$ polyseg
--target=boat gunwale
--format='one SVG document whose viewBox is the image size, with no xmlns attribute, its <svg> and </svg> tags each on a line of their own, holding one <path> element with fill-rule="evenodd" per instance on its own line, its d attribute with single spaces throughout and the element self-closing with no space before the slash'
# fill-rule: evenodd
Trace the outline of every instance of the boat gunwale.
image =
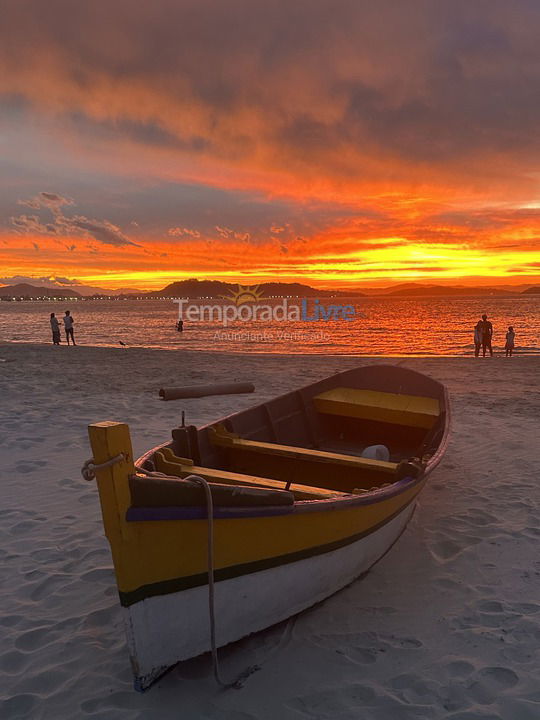
<svg viewBox="0 0 540 720">
<path fill-rule="evenodd" d="M 421 372 L 406 367 L 407 372 L 431 379 L 442 388 L 443 407 L 439 416 L 445 415 L 443 435 L 434 455 L 429 458 L 421 475 L 415 478 L 408 476 L 397 481 L 388 486 L 365 491 L 360 494 L 346 494 L 340 497 L 295 501 L 292 506 L 269 506 L 265 508 L 257 506 L 238 508 L 214 508 L 214 518 L 241 518 L 288 515 L 337 510 L 345 510 L 353 507 L 378 503 L 394 497 L 422 483 L 440 462 L 448 446 L 450 429 L 451 411 L 448 392 L 444 384 Z M 153 508 L 128 508 L 125 519 L 130 522 L 169 520 L 207 519 L 206 507 L 165 506 Z M 270 400 L 262 402 L 208 423 L 197 429 L 199 433 L 249 410 L 265 406 Z M 155 452 L 165 447 L 170 447 L 170 441 L 161 444 L 148 451 L 135 461 L 135 468 L 142 468 L 145 462 L 152 462 L 151 457 Z M 311 383 L 301 388 L 284 393 L 273 400 L 312 386 L 317 383 Z M 394 369 L 400 366 L 382 364 L 376 366 Z M 336 374 L 335 378 L 351 371 L 347 370 Z"/>
</svg>

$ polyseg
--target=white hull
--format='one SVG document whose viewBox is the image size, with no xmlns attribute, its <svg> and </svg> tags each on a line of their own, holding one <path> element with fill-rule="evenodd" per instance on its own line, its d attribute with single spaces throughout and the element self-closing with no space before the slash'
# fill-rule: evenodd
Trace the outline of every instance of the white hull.
<svg viewBox="0 0 540 720">
<path fill-rule="evenodd" d="M 378 530 L 343 548 L 292 563 L 218 582 L 215 586 L 216 633 L 218 646 L 222 646 L 275 624 L 317 603 L 344 587 L 370 568 L 391 546 L 402 532 L 414 510 L 415 503 L 411 503 L 397 516 Z M 129 650 L 136 677 L 136 687 L 141 690 L 147 687 L 170 666 L 182 660 L 194 657 L 210 650 L 208 606 L 208 585 L 150 598 L 123 609 Z"/>
</svg>

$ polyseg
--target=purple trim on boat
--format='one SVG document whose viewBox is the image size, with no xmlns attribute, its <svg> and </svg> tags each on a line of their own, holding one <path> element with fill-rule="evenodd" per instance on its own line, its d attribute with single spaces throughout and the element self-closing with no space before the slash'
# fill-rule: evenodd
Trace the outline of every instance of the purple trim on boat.
<svg viewBox="0 0 540 720">
<path fill-rule="evenodd" d="M 408 477 L 402 479 L 390 487 L 358 496 L 352 495 L 336 499 L 297 501 L 291 506 L 257 507 L 214 507 L 214 518 L 243 518 L 262 517 L 348 509 L 353 507 L 370 505 L 391 498 L 420 483 L 425 479 L 425 474 L 416 479 Z M 137 508 L 128 508 L 126 515 L 126 522 L 157 521 L 203 519 L 207 517 L 206 507 L 175 507 Z"/>
<path fill-rule="evenodd" d="M 126 522 L 154 521 L 207 519 L 207 506 L 194 506 L 188 507 L 176 506 L 168 507 L 129 507 L 126 513 Z M 293 512 L 294 505 L 287 506 L 245 507 L 214 507 L 213 518 L 230 518 L 271 516 L 289 514 Z"/>
</svg>

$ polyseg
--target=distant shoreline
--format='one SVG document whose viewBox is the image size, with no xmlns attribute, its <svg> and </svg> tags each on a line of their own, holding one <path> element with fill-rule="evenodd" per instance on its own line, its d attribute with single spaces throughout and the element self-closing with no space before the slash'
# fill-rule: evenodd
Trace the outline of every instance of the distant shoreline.
<svg viewBox="0 0 540 720">
<path fill-rule="evenodd" d="M 372 300 L 389 300 L 412 299 L 419 300 L 435 298 L 468 299 L 472 298 L 505 299 L 540 299 L 540 293 L 510 292 L 502 293 L 496 292 L 494 293 L 446 294 L 442 293 L 426 294 L 403 293 L 395 294 L 372 294 L 366 293 L 361 295 L 355 294 L 348 295 L 344 294 L 328 295 L 325 299 L 354 299 L 360 302 L 367 299 Z M 46 303 L 87 302 L 158 302 L 180 300 L 202 301 L 209 300 L 226 302 L 223 298 L 216 296 L 195 297 L 183 296 L 163 296 L 153 297 L 131 296 L 116 296 L 112 295 L 97 297 L 88 296 L 72 297 L 56 297 L 12 298 L 0 297 L 0 303 L 29 303 L 42 302 Z M 265 296 L 264 300 L 301 299 L 302 296 L 292 295 Z"/>
</svg>

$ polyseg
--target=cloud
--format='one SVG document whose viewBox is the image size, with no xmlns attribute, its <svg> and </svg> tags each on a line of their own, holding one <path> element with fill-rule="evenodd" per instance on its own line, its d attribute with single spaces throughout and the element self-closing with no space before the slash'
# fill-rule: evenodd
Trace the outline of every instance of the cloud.
<svg viewBox="0 0 540 720">
<path fill-rule="evenodd" d="M 254 173 L 276 171 L 303 181 L 309 171 L 321 182 L 417 184 L 461 179 L 466 183 L 487 178 L 491 185 L 509 178 L 533 186 L 528 174 L 537 167 L 540 151 L 538 86 L 540 79 L 537 6 L 530 0 L 432 3 L 424 0 L 370 2 L 366 0 L 275 0 L 230 0 L 226 4 L 207 0 L 158 0 L 151 4 L 117 0 L 112 3 L 69 3 L 65 0 L 49 0 L 46 13 L 40 0 L 9 4 L 0 29 L 0 65 L 4 68 L 0 88 L 22 112 L 51 113 L 75 134 L 117 151 L 125 142 L 174 157 L 212 160 L 216 165 Z"/>
<path fill-rule="evenodd" d="M 22 283 L 32 284 L 37 286 L 56 287 L 66 287 L 64 286 L 75 287 L 82 285 L 79 280 L 62 277 L 52 276 L 36 276 L 14 275 L 15 276 L 4 277 L 0 277 L 0 284 L 9 285 L 14 285 Z"/>
<path fill-rule="evenodd" d="M 41 222 L 38 216 L 21 215 L 19 216 L 10 218 L 11 224 L 15 227 L 18 232 L 31 234 L 50 235 L 54 235 L 58 234 L 58 229 L 56 225 L 51 223 L 45 223 Z"/>
<path fill-rule="evenodd" d="M 251 236 L 249 232 L 237 231 L 231 228 L 216 225 L 215 229 L 217 232 L 219 237 L 224 240 L 239 240 L 247 243 L 251 241 Z"/>
<path fill-rule="evenodd" d="M 117 246 L 136 245 L 114 225 L 107 221 L 102 221 L 92 220 L 82 216 L 75 216 L 63 221 L 63 224 L 67 229 L 65 234 L 72 234 L 81 233 L 89 235 L 98 241 L 104 244 Z"/>
<path fill-rule="evenodd" d="M 59 213 L 62 206 L 74 205 L 74 201 L 70 198 L 64 197 L 56 193 L 44 192 L 40 192 L 35 197 L 28 200 L 19 200 L 18 203 L 34 209 L 47 208 L 51 210 L 55 215 Z"/>
<path fill-rule="evenodd" d="M 38 216 L 22 215 L 10 218 L 12 224 L 18 232 L 29 234 L 75 236 L 83 236 L 90 237 L 103 244 L 119 247 L 131 245 L 132 246 L 139 246 L 132 241 L 116 226 L 108 221 L 90 219 L 82 215 L 68 216 L 64 215 L 62 211 L 63 206 L 75 204 L 73 200 L 52 192 L 42 192 L 29 200 L 18 200 L 20 204 L 36 209 L 46 208 L 53 214 L 53 223 L 43 223 Z M 76 250 L 76 245 L 70 245 L 66 248 L 71 251 Z"/>
<path fill-rule="evenodd" d="M 172 227 L 167 230 L 167 234 L 173 237 L 179 237 L 186 236 L 194 238 L 200 238 L 201 234 L 198 230 L 187 228 L 176 227 Z"/>
</svg>

